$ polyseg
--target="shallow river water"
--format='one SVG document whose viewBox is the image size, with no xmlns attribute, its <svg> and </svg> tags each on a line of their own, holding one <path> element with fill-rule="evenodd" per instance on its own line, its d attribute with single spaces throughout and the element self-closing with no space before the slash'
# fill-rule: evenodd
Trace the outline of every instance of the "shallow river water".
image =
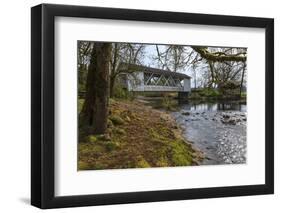
<svg viewBox="0 0 281 213">
<path fill-rule="evenodd" d="M 205 159 L 201 163 L 205 165 L 222 164 L 237 164 L 246 163 L 246 126 L 247 120 L 246 105 L 234 102 L 230 103 L 215 102 L 217 103 L 192 103 L 180 104 L 180 111 L 172 113 L 178 123 L 184 131 L 184 135 L 188 141 L 192 143 L 194 147 L 198 149 L 204 153 Z"/>
</svg>

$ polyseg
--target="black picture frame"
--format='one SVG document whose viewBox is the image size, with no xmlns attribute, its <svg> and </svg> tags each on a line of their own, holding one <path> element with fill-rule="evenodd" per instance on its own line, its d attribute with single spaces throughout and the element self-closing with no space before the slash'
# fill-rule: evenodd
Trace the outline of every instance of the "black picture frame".
<svg viewBox="0 0 281 213">
<path fill-rule="evenodd" d="M 31 204 L 37 207 L 45 209 L 50 208 L 69 207 L 114 204 L 146 202 L 178 200 L 186 199 L 209 198 L 269 194 L 274 193 L 274 20 L 269 18 L 262 18 L 231 16 L 185 13 L 123 9 L 119 9 L 95 7 L 42 4 L 31 8 L 31 11 L 31 113 L 31 127 L 32 131 L 31 136 Z M 54 21 L 57 16 L 69 17 L 92 18 L 154 22 L 158 22 L 191 24 L 261 28 L 265 29 L 266 35 L 265 62 L 266 108 L 265 112 L 266 116 L 265 155 L 265 184 L 259 185 L 233 186 L 207 188 L 136 192 L 103 194 L 63 196 L 57 197 L 54 194 L 55 185 L 54 156 L 55 107 L 54 62 Z"/>
</svg>

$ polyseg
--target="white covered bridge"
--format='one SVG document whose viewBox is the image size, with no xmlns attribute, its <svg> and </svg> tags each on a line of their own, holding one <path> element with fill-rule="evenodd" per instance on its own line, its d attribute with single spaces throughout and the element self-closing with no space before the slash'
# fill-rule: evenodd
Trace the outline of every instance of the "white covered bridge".
<svg viewBox="0 0 281 213">
<path fill-rule="evenodd" d="M 139 65 L 129 64 L 131 65 L 124 64 L 119 67 L 121 73 L 118 78 L 119 83 L 125 88 L 129 91 L 147 92 L 179 92 L 180 95 L 186 95 L 191 91 L 190 81 L 191 77 L 185 74 L 176 72 L 149 67 Z"/>
</svg>

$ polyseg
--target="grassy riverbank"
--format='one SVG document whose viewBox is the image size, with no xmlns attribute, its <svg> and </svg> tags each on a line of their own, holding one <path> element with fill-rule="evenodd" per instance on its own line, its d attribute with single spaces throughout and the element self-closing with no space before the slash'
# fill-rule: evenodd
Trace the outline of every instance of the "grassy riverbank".
<svg viewBox="0 0 281 213">
<path fill-rule="evenodd" d="M 209 100 L 235 100 L 246 101 L 246 92 L 241 93 L 241 97 L 239 91 L 234 89 L 230 90 L 222 91 L 217 89 L 211 88 L 199 88 L 197 89 L 193 89 L 189 97 L 190 100 L 202 100 L 200 101 Z"/>
<path fill-rule="evenodd" d="M 191 144 L 185 141 L 181 135 L 181 131 L 173 119 L 168 113 L 145 106 L 141 101 L 110 100 L 110 113 L 108 123 L 108 129 L 106 134 L 102 135 L 85 135 L 81 137 L 78 146 L 78 170 L 103 169 L 137 168 L 154 167 L 160 167 L 181 166 L 196 165 L 202 158 L 202 154 L 194 149 Z M 81 99 L 78 104 L 81 105 L 83 101 Z"/>
</svg>

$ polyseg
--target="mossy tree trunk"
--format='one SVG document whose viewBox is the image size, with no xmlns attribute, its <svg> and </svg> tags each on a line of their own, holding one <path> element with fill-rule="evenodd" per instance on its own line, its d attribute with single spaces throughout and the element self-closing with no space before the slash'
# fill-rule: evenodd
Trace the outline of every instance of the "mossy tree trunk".
<svg viewBox="0 0 281 213">
<path fill-rule="evenodd" d="M 91 53 L 91 58 L 89 67 L 88 71 L 86 87 L 86 92 L 84 104 L 81 111 L 79 121 L 80 128 L 83 127 L 87 129 L 88 133 L 95 134 L 104 134 L 106 130 L 107 126 L 108 109 L 109 89 L 109 73 L 111 53 L 111 43 L 95 43 Z"/>
</svg>

